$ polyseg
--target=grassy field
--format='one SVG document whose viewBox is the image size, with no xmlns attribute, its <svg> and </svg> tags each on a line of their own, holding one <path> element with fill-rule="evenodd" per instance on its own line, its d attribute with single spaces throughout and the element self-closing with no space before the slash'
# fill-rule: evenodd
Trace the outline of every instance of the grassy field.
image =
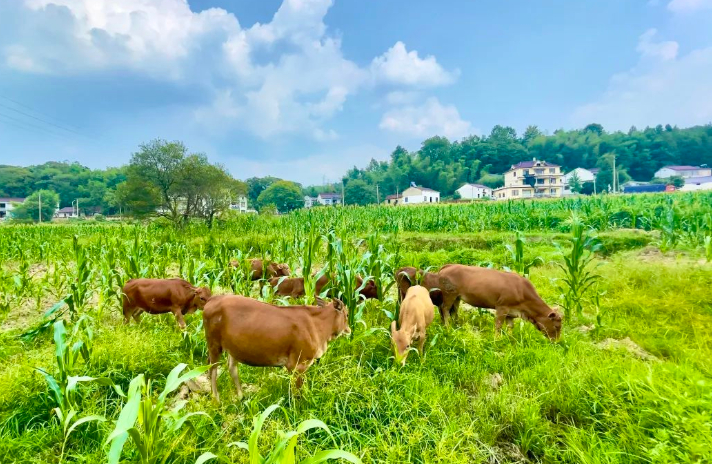
<svg viewBox="0 0 712 464">
<path fill-rule="evenodd" d="M 689 226 L 712 211 L 710 197 L 680 197 L 675 204 L 661 203 L 656 224 L 645 202 L 634 204 L 643 218 L 632 227 L 628 205 L 615 203 L 579 212 L 603 244 L 589 267 L 600 279 L 583 300 L 584 313 L 569 313 L 560 343 L 550 343 L 529 323 L 517 322 L 513 332 L 496 339 L 492 314 L 465 306 L 458 326 L 446 330 L 437 318 L 430 328 L 425 357 L 410 356 L 405 367 L 395 367 L 387 328 L 396 306 L 393 287 L 382 300 L 358 304 L 355 337 L 336 339 L 320 362 L 309 369 L 302 397 L 294 397 L 290 378 L 283 369 L 241 367 L 246 397 L 239 403 L 223 362 L 219 383 L 223 402 L 216 406 L 208 393 L 191 393 L 182 413 L 204 411 L 175 432 L 167 430 L 173 419 L 166 413 L 159 447 L 166 462 L 193 463 L 205 451 L 217 454 L 220 462 L 249 463 L 248 452 L 228 444 L 249 439 L 254 416 L 281 400 L 281 407 L 266 421 L 259 447 L 266 453 L 282 431 L 294 430 L 301 421 L 315 418 L 326 422 L 334 437 L 321 430 L 307 432 L 296 447 L 301 460 L 321 449 L 338 448 L 352 452 L 364 462 L 471 463 L 561 462 L 574 463 L 712 463 L 712 265 L 708 260 L 704 228 Z M 452 262 L 513 268 L 515 264 L 506 245 L 515 245 L 515 230 L 524 230 L 524 261 L 540 256 L 544 263 L 531 269 L 531 280 L 549 305 L 562 303 L 563 256 L 571 251 L 570 208 L 555 202 L 543 207 L 514 204 L 514 208 L 530 208 L 528 227 L 518 215 L 508 224 L 506 206 L 448 206 L 392 210 L 388 208 L 346 209 L 342 212 L 297 213 L 287 217 L 242 219 L 208 230 L 199 225 L 177 230 L 165 225 L 74 224 L 0 227 L 2 267 L 0 354 L 0 461 L 11 463 L 58 463 L 65 439 L 64 429 L 53 409 L 59 404 L 38 368 L 59 377 L 51 323 L 60 313 L 72 341 L 81 339 L 91 348 L 88 360 L 78 359 L 69 375 L 108 378 L 128 393 L 130 380 L 141 374 L 152 381 L 155 402 L 171 370 L 181 362 L 195 368 L 206 364 L 200 312 L 187 318 L 188 331 L 181 333 L 171 316 L 144 316 L 140 325 L 123 326 L 116 291 L 120 283 L 135 275 L 184 276 L 193 282 L 211 284 L 215 293 L 239 292 L 272 301 L 272 296 L 226 272 L 228 259 L 267 255 L 298 270 L 332 264 L 352 267 L 365 275 L 379 268 L 386 283 L 400 265 L 437 266 Z M 78 387 L 70 404 L 80 418 L 98 414 L 107 420 L 82 423 L 67 437 L 63 462 L 106 462 L 107 440 L 126 401 L 112 387 L 87 381 Z M 141 462 L 137 447 L 129 439 L 123 449 L 122 462 Z M 43 316 L 50 307 L 71 294 L 74 307 Z M 462 213 L 459 224 L 438 226 L 441 219 L 455 216 L 451 207 Z M 600 209 L 612 215 L 603 227 Z M 176 404 L 171 393 L 165 410 Z M 664 230 L 665 224 L 677 224 L 677 230 Z M 679 215 L 669 223 L 668 210 Z"/>
</svg>

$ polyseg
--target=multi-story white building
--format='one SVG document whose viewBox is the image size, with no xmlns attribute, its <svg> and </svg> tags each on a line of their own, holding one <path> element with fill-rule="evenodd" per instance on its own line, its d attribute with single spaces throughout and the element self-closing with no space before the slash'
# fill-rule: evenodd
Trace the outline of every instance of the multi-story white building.
<svg viewBox="0 0 712 464">
<path fill-rule="evenodd" d="M 564 187 L 563 194 L 568 195 L 572 193 L 569 186 L 569 181 L 573 178 L 574 174 L 578 177 L 580 183 L 595 182 L 596 176 L 600 169 L 598 168 L 593 168 L 589 169 L 585 168 L 576 168 L 566 173 L 563 177 L 563 181 Z"/>
<path fill-rule="evenodd" d="M 434 190 L 426 187 L 418 186 L 417 187 L 413 182 L 410 187 L 404 190 L 401 195 L 400 204 L 407 205 L 425 203 L 439 203 L 440 199 L 440 192 Z"/>
<path fill-rule="evenodd" d="M 13 203 L 23 203 L 25 200 L 25 198 L 20 198 L 4 197 L 0 199 L 0 219 L 3 219 L 9 217 L 10 213 L 13 209 Z"/>
<path fill-rule="evenodd" d="M 674 165 L 670 166 L 666 166 L 656 171 L 654 178 L 664 179 L 677 176 L 685 178 L 696 177 L 701 177 L 712 176 L 712 169 L 705 166 L 705 167 L 684 165 Z"/>
<path fill-rule="evenodd" d="M 530 198 L 561 197 L 563 194 L 563 176 L 559 165 L 554 164 L 534 158 L 532 161 L 525 161 L 512 166 L 504 175 L 504 186 L 494 190 L 494 196 L 496 200 Z"/>
<path fill-rule="evenodd" d="M 241 213 L 248 213 L 248 201 L 247 197 L 243 195 L 239 195 L 235 200 L 230 206 L 230 209 L 237 211 Z"/>
<path fill-rule="evenodd" d="M 459 193 L 461 199 L 467 199 L 471 200 L 480 199 L 492 199 L 492 189 L 484 185 L 480 184 L 474 184 L 466 183 L 455 191 Z"/>
</svg>

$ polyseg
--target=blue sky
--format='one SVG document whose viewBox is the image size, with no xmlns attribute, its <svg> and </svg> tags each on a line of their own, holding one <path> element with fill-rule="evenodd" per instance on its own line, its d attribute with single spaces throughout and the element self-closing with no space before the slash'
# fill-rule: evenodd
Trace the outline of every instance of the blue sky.
<svg viewBox="0 0 712 464">
<path fill-rule="evenodd" d="M 531 123 L 550 133 L 559 128 L 577 128 L 596 121 L 609 130 L 669 123 L 682 126 L 712 123 L 712 0 L 442 1 L 251 0 L 0 0 L 0 163 L 27 165 L 52 160 L 76 161 L 94 168 L 126 164 L 140 143 L 157 137 L 183 140 L 192 152 L 205 152 L 212 161 L 222 163 L 238 178 L 272 175 L 310 184 L 337 180 L 350 166 L 365 166 L 371 158 L 386 159 L 398 143 L 414 151 L 427 136 L 444 135 L 455 141 L 470 134 L 487 134 L 495 124 L 510 125 L 521 131 Z"/>
</svg>

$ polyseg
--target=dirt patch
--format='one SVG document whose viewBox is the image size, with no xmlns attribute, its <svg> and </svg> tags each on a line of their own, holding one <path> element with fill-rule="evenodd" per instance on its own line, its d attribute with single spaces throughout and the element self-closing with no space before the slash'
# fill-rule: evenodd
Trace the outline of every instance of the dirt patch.
<svg viewBox="0 0 712 464">
<path fill-rule="evenodd" d="M 608 338 L 595 345 L 602 349 L 612 350 L 621 349 L 626 351 L 636 357 L 640 359 L 652 361 L 659 361 L 659 359 L 646 351 L 628 337 L 620 340 Z"/>
<path fill-rule="evenodd" d="M 504 444 L 499 444 L 493 448 L 494 454 L 489 458 L 488 462 L 491 464 L 509 463 L 518 464 L 522 464 L 531 462 L 522 452 L 520 448 L 516 444 L 510 443 L 502 443 Z"/>
<path fill-rule="evenodd" d="M 485 383 L 493 390 L 498 390 L 504 381 L 503 376 L 499 373 L 492 373 L 485 377 Z"/>
</svg>

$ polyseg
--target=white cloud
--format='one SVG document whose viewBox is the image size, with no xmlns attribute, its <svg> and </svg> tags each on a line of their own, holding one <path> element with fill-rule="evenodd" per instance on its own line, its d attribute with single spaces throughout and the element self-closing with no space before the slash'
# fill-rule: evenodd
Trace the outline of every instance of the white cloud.
<svg viewBox="0 0 712 464">
<path fill-rule="evenodd" d="M 640 36 L 638 45 L 636 50 L 644 56 L 659 58 L 666 60 L 670 60 L 676 58 L 679 47 L 678 43 L 674 41 L 654 42 L 652 40 L 657 33 L 657 29 L 651 28 Z"/>
<path fill-rule="evenodd" d="M 677 47 L 663 46 L 652 44 L 651 48 L 639 46 L 639 50 L 644 58 L 630 71 L 613 76 L 605 93 L 596 101 L 577 108 L 573 115 L 573 123 L 580 126 L 592 122 L 602 123 L 607 129 L 627 130 L 632 124 L 638 127 L 652 126 L 669 123 L 674 125 L 687 126 L 712 123 L 712 47 L 695 50 L 683 56 L 677 57 Z M 649 31 L 640 38 L 642 43 L 648 41 L 652 35 Z"/>
<path fill-rule="evenodd" d="M 205 129 L 224 133 L 240 129 L 266 139 L 285 134 L 296 134 L 322 142 L 336 139 L 339 135 L 327 125 L 341 111 L 349 98 L 362 91 L 372 90 L 372 85 L 387 84 L 392 91 L 386 99 L 389 104 L 412 104 L 420 95 L 398 87 L 429 87 L 453 83 L 459 73 L 445 71 L 433 56 L 422 57 L 399 42 L 364 68 L 344 57 L 340 38 L 327 30 L 324 20 L 333 0 L 284 0 L 269 22 L 244 28 L 233 14 L 217 7 L 194 13 L 186 0 L 24 0 L 12 5 L 15 27 L 5 33 L 4 43 L 0 43 L 0 64 L 19 72 L 56 74 L 72 76 L 117 71 L 193 89 L 202 102 L 191 104 L 190 112 Z M 453 107 L 440 107 L 445 113 Z"/>
<path fill-rule="evenodd" d="M 437 98 L 430 97 L 423 104 L 418 106 L 412 105 L 395 108 L 386 112 L 381 119 L 380 128 L 391 132 L 409 135 L 415 137 L 428 137 L 436 135 L 444 136 L 453 139 L 461 138 L 473 132 L 471 123 L 462 119 L 455 105 L 442 105 Z"/>
<path fill-rule="evenodd" d="M 371 71 L 375 80 L 391 83 L 425 87 L 445 85 L 454 83 L 460 71 L 449 72 L 442 68 L 434 56 L 427 56 L 421 59 L 415 50 L 408 52 L 403 42 L 399 41 L 382 55 L 373 59 L 371 66 Z"/>
<path fill-rule="evenodd" d="M 667 5 L 668 9 L 676 13 L 687 13 L 707 9 L 712 9 L 712 0 L 672 0 Z"/>
</svg>

